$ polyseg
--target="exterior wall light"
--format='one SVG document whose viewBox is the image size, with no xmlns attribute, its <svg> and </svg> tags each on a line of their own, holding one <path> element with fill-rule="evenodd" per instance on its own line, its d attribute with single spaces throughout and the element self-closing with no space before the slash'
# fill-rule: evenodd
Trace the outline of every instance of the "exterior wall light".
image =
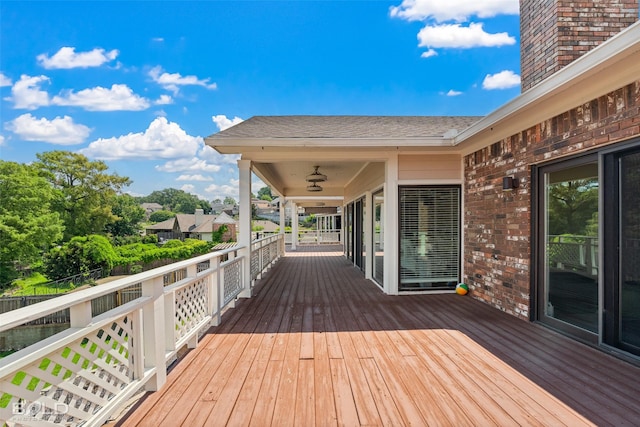
<svg viewBox="0 0 640 427">
<path fill-rule="evenodd" d="M 502 187 L 503 191 L 511 191 L 519 187 L 519 182 L 518 178 L 517 178 L 510 176 L 508 177 L 504 177 L 503 179 L 503 183 Z"/>
</svg>

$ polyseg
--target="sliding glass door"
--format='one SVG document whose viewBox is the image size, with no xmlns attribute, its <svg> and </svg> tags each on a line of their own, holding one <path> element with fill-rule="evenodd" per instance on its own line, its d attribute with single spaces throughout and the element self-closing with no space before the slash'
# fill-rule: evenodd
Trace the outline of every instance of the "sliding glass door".
<svg viewBox="0 0 640 427">
<path fill-rule="evenodd" d="M 606 187 L 606 205 L 612 208 L 605 210 L 605 234 L 613 237 L 605 242 L 605 252 L 605 329 L 604 342 L 632 353 L 640 355 L 640 191 L 640 151 L 637 150 L 613 154 L 605 157 L 605 175 L 608 180 Z"/>
<path fill-rule="evenodd" d="M 602 343 L 640 356 L 640 150 L 637 144 L 625 150 L 609 150 L 540 167 L 536 174 L 537 193 L 536 306 L 536 318 L 553 327 L 592 343 Z"/>
<path fill-rule="evenodd" d="M 539 298 L 542 318 L 553 326 L 564 329 L 588 339 L 589 334 L 598 334 L 598 207 L 599 193 L 598 162 L 597 155 L 549 167 L 542 169 L 540 184 L 543 190 L 540 209 L 541 215 L 541 227 L 540 240 L 545 243 L 540 246 L 542 263 L 541 277 L 542 281 Z"/>
<path fill-rule="evenodd" d="M 384 266 L 384 201 L 384 193 L 382 189 L 380 191 L 373 194 L 373 249 L 372 253 L 373 265 L 373 276 L 378 285 L 383 286 Z"/>
</svg>

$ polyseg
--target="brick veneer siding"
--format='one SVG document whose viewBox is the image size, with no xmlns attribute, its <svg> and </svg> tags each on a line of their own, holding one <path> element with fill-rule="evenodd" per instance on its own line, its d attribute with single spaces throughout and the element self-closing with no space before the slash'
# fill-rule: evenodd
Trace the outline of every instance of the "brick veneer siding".
<svg viewBox="0 0 640 427">
<path fill-rule="evenodd" d="M 553 0 L 520 0 L 521 65 L 521 87 L 523 92 L 635 22 L 638 18 L 638 0 L 607 0 L 585 1 Z"/>
<path fill-rule="evenodd" d="M 470 295 L 506 312 L 524 319 L 529 319 L 531 303 L 531 244 L 532 240 L 531 217 L 532 213 L 531 194 L 532 190 L 531 166 L 562 157 L 587 151 L 593 148 L 623 141 L 635 136 L 640 136 L 640 81 L 594 100 L 468 155 L 464 157 L 465 173 L 464 196 L 464 253 L 465 281 L 470 287 Z M 506 176 L 514 176 L 520 179 L 520 188 L 507 193 L 502 190 L 502 178 Z"/>
</svg>

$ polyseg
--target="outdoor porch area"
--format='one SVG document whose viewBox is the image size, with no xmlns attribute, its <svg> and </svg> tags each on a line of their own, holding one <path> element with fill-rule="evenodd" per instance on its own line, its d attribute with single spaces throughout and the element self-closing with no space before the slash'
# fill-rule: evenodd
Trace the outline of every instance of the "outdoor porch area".
<svg viewBox="0 0 640 427">
<path fill-rule="evenodd" d="M 160 391 L 148 394 L 116 423 L 127 426 L 271 425 L 276 426 L 351 425 L 502 425 L 636 425 L 640 417 L 640 368 L 556 333 L 540 325 L 525 322 L 468 297 L 451 294 L 403 296 L 387 296 L 343 257 L 340 246 L 302 247 L 285 255 L 256 285 L 252 299 L 241 299 L 236 307 L 225 314 L 220 325 L 209 330 L 197 346 L 169 371 L 167 383 Z"/>
</svg>

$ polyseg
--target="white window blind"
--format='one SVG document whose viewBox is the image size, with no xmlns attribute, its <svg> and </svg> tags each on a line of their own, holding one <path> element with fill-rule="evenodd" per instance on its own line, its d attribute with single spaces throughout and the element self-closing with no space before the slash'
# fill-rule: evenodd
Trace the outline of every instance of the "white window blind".
<svg viewBox="0 0 640 427">
<path fill-rule="evenodd" d="M 400 205 L 400 280 L 401 290 L 420 289 L 449 288 L 455 286 L 460 277 L 460 187 L 456 186 L 399 187 Z"/>
</svg>

